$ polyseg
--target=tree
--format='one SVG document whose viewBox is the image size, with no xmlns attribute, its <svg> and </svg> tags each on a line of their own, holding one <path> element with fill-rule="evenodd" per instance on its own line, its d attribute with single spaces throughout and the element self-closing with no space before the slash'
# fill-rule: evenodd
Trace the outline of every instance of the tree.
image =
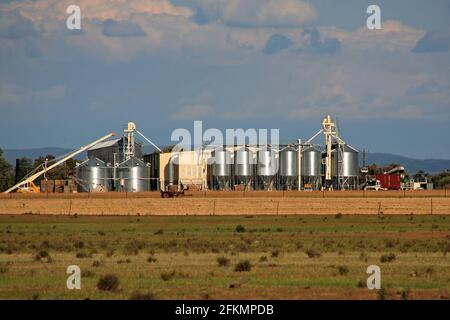
<svg viewBox="0 0 450 320">
<path fill-rule="evenodd" d="M 30 173 L 33 169 L 34 168 L 32 160 L 26 157 L 23 157 L 19 159 L 19 170 L 17 171 L 17 175 L 16 180 L 19 181 L 21 180 Z"/>
<path fill-rule="evenodd" d="M 45 174 L 45 177 L 49 180 L 63 180 L 68 179 L 69 176 L 73 175 L 74 170 L 76 165 L 76 160 L 70 159 L 64 163 L 56 167 L 50 171 Z M 48 155 L 46 156 L 35 159 L 34 164 L 34 168 L 40 167 L 39 170 L 43 169 L 46 161 L 48 161 L 47 167 L 51 165 L 56 162 L 54 161 L 55 157 L 52 155 Z M 36 179 L 35 183 L 39 183 L 44 177 L 43 175 Z"/>
<path fill-rule="evenodd" d="M 3 151 L 0 147 L 0 192 L 7 190 L 8 188 L 12 186 L 13 182 L 13 167 L 4 159 L 3 155 Z"/>
<path fill-rule="evenodd" d="M 431 177 L 431 181 L 433 182 L 435 188 L 440 189 L 445 188 L 448 186 L 450 186 L 450 171 L 446 170 L 448 171 L 444 171 Z"/>
<path fill-rule="evenodd" d="M 429 175 L 422 170 L 420 170 L 415 174 L 413 176 L 414 180 L 417 181 L 423 180 L 424 178 L 428 176 Z"/>
</svg>

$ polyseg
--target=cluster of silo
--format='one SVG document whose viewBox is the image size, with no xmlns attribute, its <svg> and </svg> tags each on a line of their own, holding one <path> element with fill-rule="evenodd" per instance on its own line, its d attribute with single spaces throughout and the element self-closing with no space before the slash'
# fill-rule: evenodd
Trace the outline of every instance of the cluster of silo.
<svg viewBox="0 0 450 320">
<path fill-rule="evenodd" d="M 257 153 L 245 146 L 228 148 L 224 146 L 215 149 L 211 154 L 211 158 L 210 169 L 212 173 L 212 180 L 210 186 L 212 189 L 221 190 L 229 190 L 242 187 L 245 190 L 254 189 L 256 180 L 255 178 L 257 169 L 256 165 L 257 159 Z"/>
<path fill-rule="evenodd" d="M 118 165 L 113 166 L 95 157 L 91 157 L 76 167 L 76 173 L 78 184 L 78 192 L 102 192 L 113 191 L 140 192 L 150 190 L 150 167 L 141 160 L 137 158 L 131 158 Z"/>
<path fill-rule="evenodd" d="M 251 189 L 260 190 L 298 190 L 319 190 L 323 187 L 325 167 L 323 159 L 326 155 L 322 149 L 314 145 L 307 145 L 301 147 L 301 159 L 299 159 L 299 150 L 293 146 L 286 146 L 279 149 L 272 149 L 268 147 L 250 148 L 246 146 L 236 146 L 230 150 L 223 148 L 213 151 L 212 156 L 214 160 L 211 167 L 213 181 L 211 185 L 211 189 L 229 190 L 241 185 L 247 190 Z M 358 151 L 348 145 L 343 144 L 335 147 L 332 152 L 332 163 L 333 189 L 353 189 L 357 187 L 358 169 Z"/>
<path fill-rule="evenodd" d="M 145 163 L 141 160 L 136 158 L 130 158 L 122 163 L 117 167 L 118 173 L 118 183 L 116 187 L 116 191 L 135 192 L 141 192 L 150 190 L 150 166 Z"/>
<path fill-rule="evenodd" d="M 78 192 L 102 192 L 111 190 L 112 186 L 112 178 L 111 180 L 112 167 L 108 165 L 103 161 L 95 157 L 91 157 L 77 166 L 76 171 L 77 172 Z"/>
</svg>

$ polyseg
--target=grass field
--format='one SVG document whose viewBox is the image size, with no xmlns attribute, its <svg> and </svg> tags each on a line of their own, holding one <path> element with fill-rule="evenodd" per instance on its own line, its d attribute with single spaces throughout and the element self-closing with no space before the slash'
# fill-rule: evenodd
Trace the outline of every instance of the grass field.
<svg viewBox="0 0 450 320">
<path fill-rule="evenodd" d="M 448 299 L 450 291 L 450 257 L 446 256 L 450 248 L 450 215 L 384 215 L 224 216 L 102 216 L 0 215 L 0 299 L 7 299 L 214 299 L 421 299 Z M 66 285 L 66 267 L 77 264 L 82 270 L 81 290 L 67 290 Z M 367 290 L 366 285 L 366 267 L 373 264 L 380 266 L 382 290 Z M 115 275 L 119 281 L 118 287 L 101 291 L 97 286 L 99 279 L 108 274 Z"/>
</svg>

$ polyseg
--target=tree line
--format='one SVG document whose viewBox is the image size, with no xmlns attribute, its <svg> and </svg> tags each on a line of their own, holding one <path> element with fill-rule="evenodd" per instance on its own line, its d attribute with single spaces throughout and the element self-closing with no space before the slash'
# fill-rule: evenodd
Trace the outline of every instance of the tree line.
<svg viewBox="0 0 450 320">
<path fill-rule="evenodd" d="M 18 164 L 17 177 L 16 174 L 16 167 L 7 162 L 7 161 L 4 157 L 4 152 L 0 147 L 0 192 L 5 191 L 16 183 L 21 180 L 34 170 L 42 169 L 46 161 L 51 165 L 56 156 L 50 155 L 42 157 L 42 156 L 33 160 L 24 156 L 18 160 Z M 44 175 L 41 176 L 34 182 L 38 185 L 42 179 L 46 178 L 50 180 L 67 179 L 74 174 L 76 164 L 76 160 L 70 159 L 64 163 Z"/>
</svg>

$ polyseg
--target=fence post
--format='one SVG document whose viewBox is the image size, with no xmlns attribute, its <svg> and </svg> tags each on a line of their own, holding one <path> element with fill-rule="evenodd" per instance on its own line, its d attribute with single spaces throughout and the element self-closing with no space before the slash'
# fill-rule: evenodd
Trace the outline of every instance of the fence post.
<svg viewBox="0 0 450 320">
<path fill-rule="evenodd" d="M 213 204 L 213 215 L 215 215 L 216 209 L 216 199 L 214 199 Z"/>
<path fill-rule="evenodd" d="M 432 216 L 433 214 L 433 198 L 430 198 L 430 210 Z"/>
<path fill-rule="evenodd" d="M 277 202 L 277 217 L 279 214 L 279 206 L 280 202 L 278 200 Z"/>
<path fill-rule="evenodd" d="M 69 210 L 68 214 L 70 217 L 72 205 L 72 199 L 70 199 L 69 202 Z"/>
</svg>

